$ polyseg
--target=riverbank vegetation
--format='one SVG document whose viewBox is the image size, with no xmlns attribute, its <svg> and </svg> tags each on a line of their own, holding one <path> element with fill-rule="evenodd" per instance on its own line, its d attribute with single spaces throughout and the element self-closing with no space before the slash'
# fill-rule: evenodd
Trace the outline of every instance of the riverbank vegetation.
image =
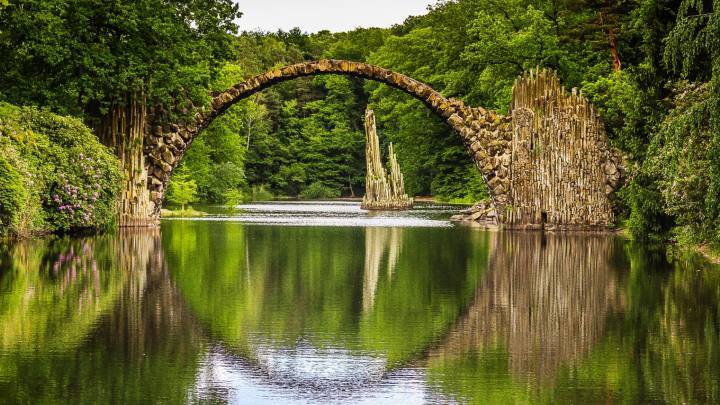
<svg viewBox="0 0 720 405">
<path fill-rule="evenodd" d="M 0 102 L 0 237 L 11 236 L 24 236 L 42 233 L 105 229 L 113 225 L 116 219 L 116 206 L 121 176 L 119 162 L 109 149 L 101 145 L 91 130 L 76 118 L 65 117 L 30 107 L 20 108 Z"/>
<path fill-rule="evenodd" d="M 114 113 L 146 109 L 157 116 L 181 114 L 188 99 L 198 106 L 208 102 L 207 90 L 219 91 L 273 67 L 319 58 L 347 59 L 372 63 L 423 80 L 445 96 L 507 113 L 512 83 L 519 74 L 537 66 L 555 69 L 567 87 L 579 87 L 600 110 L 613 145 L 625 154 L 629 180 L 614 198 L 619 216 L 637 238 L 720 245 L 720 21 L 717 0 L 635 0 L 620 2 L 533 0 L 486 1 L 482 0 L 438 1 L 425 16 L 412 17 L 389 29 L 365 28 L 347 32 L 238 32 L 235 23 L 242 10 L 228 0 L 173 2 L 148 1 L 112 4 L 95 0 L 16 0 L 0 7 L 0 54 L 7 56 L 0 68 L 0 99 L 14 104 L 46 107 L 57 113 L 80 117 L 105 140 Z M 272 87 L 235 106 L 196 139 L 176 173 L 196 183 L 198 200 L 216 203 L 247 198 L 260 188 L 275 195 L 298 196 L 333 195 L 362 196 L 364 173 L 362 118 L 367 105 L 376 111 L 381 142 L 397 145 L 409 195 L 432 195 L 442 200 L 473 202 L 486 196 L 486 187 L 455 133 L 416 99 L 382 85 L 340 75 L 300 79 Z M 138 151 L 136 143 L 110 146 Z"/>
</svg>

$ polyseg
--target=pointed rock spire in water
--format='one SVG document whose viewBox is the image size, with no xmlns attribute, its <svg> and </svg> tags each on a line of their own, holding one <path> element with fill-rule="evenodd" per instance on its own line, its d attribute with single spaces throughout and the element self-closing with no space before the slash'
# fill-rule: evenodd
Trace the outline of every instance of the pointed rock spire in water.
<svg viewBox="0 0 720 405">
<path fill-rule="evenodd" d="M 375 210 L 399 210 L 412 208 L 413 200 L 406 195 L 404 189 L 404 181 L 392 143 L 389 147 L 390 174 L 388 175 L 382 164 L 378 134 L 377 136 L 375 116 L 373 110 L 367 109 L 365 117 L 366 145 L 366 193 L 362 205 L 362 209 Z"/>
<path fill-rule="evenodd" d="M 389 145 L 389 150 L 390 176 L 389 178 L 392 189 L 393 197 L 401 197 L 408 198 L 405 194 L 404 185 L 404 178 L 397 161 L 397 157 L 394 151 L 393 143 L 391 142 Z"/>
</svg>

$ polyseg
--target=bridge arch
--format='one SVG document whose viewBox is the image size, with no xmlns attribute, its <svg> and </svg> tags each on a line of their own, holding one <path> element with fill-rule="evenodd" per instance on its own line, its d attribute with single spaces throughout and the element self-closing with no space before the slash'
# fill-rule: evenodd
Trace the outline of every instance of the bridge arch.
<svg viewBox="0 0 720 405">
<path fill-rule="evenodd" d="M 147 175 L 148 187 L 154 215 L 158 218 L 170 177 L 194 139 L 217 118 L 236 103 L 258 92 L 277 84 L 302 77 L 320 75 L 337 74 L 361 78 L 380 82 L 405 92 L 424 103 L 428 108 L 446 121 L 461 137 L 488 186 L 489 192 L 498 213 L 503 212 L 504 205 L 508 202 L 509 186 L 510 143 L 512 128 L 510 116 L 501 116 L 481 108 L 466 107 L 461 100 L 446 98 L 426 84 L 405 75 L 366 63 L 343 60 L 330 60 L 326 59 L 295 64 L 272 70 L 246 80 L 213 97 L 210 110 L 196 109 L 192 121 L 188 123 L 154 126 L 146 137 L 144 144 L 145 165 L 148 171 Z"/>
</svg>

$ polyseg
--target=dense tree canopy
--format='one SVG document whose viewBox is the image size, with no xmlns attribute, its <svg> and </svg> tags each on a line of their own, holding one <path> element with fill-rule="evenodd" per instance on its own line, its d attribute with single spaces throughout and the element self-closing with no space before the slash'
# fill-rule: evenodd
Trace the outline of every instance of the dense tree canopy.
<svg viewBox="0 0 720 405">
<path fill-rule="evenodd" d="M 200 101 L 206 99 L 207 85 L 219 62 L 229 54 L 232 33 L 236 32 L 234 20 L 240 16 L 237 5 L 230 0 L 145 0 L 123 1 L 83 0 L 14 0 L 0 10 L 0 55 L 4 56 L 0 69 L 0 97 L 16 103 L 46 106 L 61 113 L 77 115 L 91 120 L 100 117 L 114 104 L 120 102 L 128 95 L 143 93 L 153 103 L 168 102 L 171 97 L 181 95 Z"/>
</svg>

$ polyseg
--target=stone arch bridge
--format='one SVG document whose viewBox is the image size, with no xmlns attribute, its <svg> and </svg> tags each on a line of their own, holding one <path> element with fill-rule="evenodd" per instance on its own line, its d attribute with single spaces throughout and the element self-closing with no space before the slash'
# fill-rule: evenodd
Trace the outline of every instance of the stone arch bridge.
<svg viewBox="0 0 720 405">
<path fill-rule="evenodd" d="M 511 228 L 597 229 L 610 227 L 614 218 L 608 195 L 619 185 L 619 158 L 610 148 L 600 118 L 585 98 L 573 91 L 569 93 L 560 87 L 557 77 L 552 71 L 533 72 L 518 79 L 513 90 L 513 100 L 509 115 L 501 115 L 485 109 L 466 106 L 462 101 L 444 97 L 429 86 L 407 76 L 370 64 L 341 60 L 319 60 L 290 65 L 254 77 L 214 96 L 210 109 L 193 108 L 194 115 L 190 122 L 150 126 L 146 131 L 144 146 L 145 191 L 131 197 L 130 212 L 124 208 L 121 223 L 128 225 L 140 223 L 147 217 L 157 220 L 171 174 L 192 142 L 212 121 L 237 102 L 275 84 L 305 76 L 328 74 L 340 74 L 377 81 L 403 91 L 418 99 L 449 124 L 462 139 L 487 185 L 500 225 Z M 164 122 L 159 113 L 155 113 L 154 122 Z"/>
</svg>

